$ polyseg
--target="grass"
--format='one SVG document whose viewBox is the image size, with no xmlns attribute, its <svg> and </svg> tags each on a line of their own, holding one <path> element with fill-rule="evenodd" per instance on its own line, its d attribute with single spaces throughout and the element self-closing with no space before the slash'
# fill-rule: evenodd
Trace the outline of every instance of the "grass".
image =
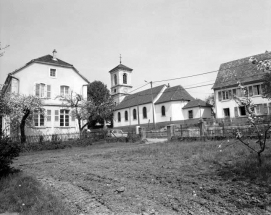
<svg viewBox="0 0 271 215">
<path fill-rule="evenodd" d="M 49 179 L 55 183 L 56 192 L 60 192 L 69 202 L 70 207 L 83 212 L 102 214 L 126 214 L 135 213 L 139 214 L 153 210 L 161 214 L 263 214 L 270 209 L 271 195 L 271 159 L 270 141 L 267 145 L 269 146 L 263 154 L 263 165 L 258 167 L 256 154 L 251 154 L 249 150 L 236 140 L 224 141 L 198 142 L 178 142 L 147 144 L 121 143 L 109 143 L 52 151 L 33 152 L 22 154 L 15 163 L 16 167 L 35 175 L 39 178 Z M 97 202 L 98 206 L 89 209 L 87 198 Z M 124 187 L 124 191 L 118 192 L 117 189 Z"/>
<path fill-rule="evenodd" d="M 50 190 L 45 189 L 37 180 L 32 177 L 28 176 L 21 172 L 12 173 L 0 179 L 0 213 L 9 212 L 17 212 L 23 215 L 41 215 L 45 214 L 66 215 L 72 214 L 68 211 L 70 210 L 65 209 L 61 201 L 58 200 L 55 196 L 51 194 Z"/>
</svg>

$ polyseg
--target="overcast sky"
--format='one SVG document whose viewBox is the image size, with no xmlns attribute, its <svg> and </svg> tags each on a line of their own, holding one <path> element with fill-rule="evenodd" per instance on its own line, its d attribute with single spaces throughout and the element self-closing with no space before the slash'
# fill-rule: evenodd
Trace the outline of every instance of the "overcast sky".
<svg viewBox="0 0 271 215">
<path fill-rule="evenodd" d="M 119 64 L 119 55 L 122 54 L 122 63 L 133 69 L 132 82 L 134 89 L 145 84 L 144 80 L 155 81 L 185 76 L 218 70 L 221 63 L 262 53 L 267 50 L 271 51 L 271 0 L 258 1 L 254 0 L 120 0 L 37 0 L 0 0 L 0 33 L 2 45 L 9 44 L 4 56 L 0 58 L 0 85 L 5 81 L 7 74 L 24 65 L 31 60 L 52 53 L 53 49 L 57 50 L 57 57 L 62 60 L 74 65 L 89 81 L 99 80 L 105 83 L 110 88 L 110 77 L 108 71 Z M 183 79 L 169 82 L 171 86 L 180 85 L 184 87 L 214 83 L 217 73 L 213 73 L 195 78 Z M 187 90 L 193 97 L 203 99 L 212 93 L 211 86 Z M 167 82 L 153 84 L 156 86 Z"/>
</svg>

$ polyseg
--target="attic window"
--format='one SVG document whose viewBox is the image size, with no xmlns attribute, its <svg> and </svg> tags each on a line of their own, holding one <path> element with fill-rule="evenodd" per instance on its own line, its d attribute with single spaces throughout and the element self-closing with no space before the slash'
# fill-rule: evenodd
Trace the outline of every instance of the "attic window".
<svg viewBox="0 0 271 215">
<path fill-rule="evenodd" d="M 56 77 L 56 69 L 50 69 L 50 77 Z"/>
</svg>

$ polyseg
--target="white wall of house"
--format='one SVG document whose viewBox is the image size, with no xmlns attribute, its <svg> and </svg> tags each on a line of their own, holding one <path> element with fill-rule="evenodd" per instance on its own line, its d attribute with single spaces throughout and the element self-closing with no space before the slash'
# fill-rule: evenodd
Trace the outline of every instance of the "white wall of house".
<svg viewBox="0 0 271 215">
<path fill-rule="evenodd" d="M 238 115 L 239 116 L 241 116 L 239 107 L 235 101 L 235 100 L 229 97 L 227 100 L 227 98 L 223 99 L 223 97 L 221 101 L 219 99 L 218 93 L 224 91 L 233 91 L 233 89 L 237 89 L 236 87 L 234 88 L 229 88 L 221 90 L 216 90 L 214 91 L 215 95 L 216 111 L 216 117 L 218 118 L 222 118 L 226 117 L 224 109 L 228 109 L 229 108 L 230 113 L 230 117 L 236 117 L 235 111 L 237 107 Z M 252 99 L 252 100 L 254 104 L 259 105 L 263 105 L 263 104 L 267 105 L 268 109 L 268 114 L 271 114 L 271 105 L 269 100 L 264 98 L 263 99 L 261 95 L 253 95 L 249 97 Z M 256 83 L 247 85 L 244 86 L 250 88 L 253 87 L 253 86 L 262 84 L 261 82 L 260 83 Z M 257 110 L 256 113 L 257 114 L 258 114 Z"/>
<path fill-rule="evenodd" d="M 60 86 L 69 86 L 71 90 L 79 94 L 86 96 L 87 94 L 87 87 L 83 86 L 89 84 L 71 68 L 53 66 L 42 64 L 34 63 L 13 75 L 20 80 L 19 87 L 20 88 L 19 93 L 29 95 L 35 95 L 35 83 L 43 83 L 47 85 L 51 85 L 51 99 L 46 99 L 45 102 L 47 104 L 59 104 L 59 100 L 55 99 L 56 96 L 60 95 Z M 56 77 L 50 77 L 50 69 L 56 69 Z"/>
<path fill-rule="evenodd" d="M 209 107 L 195 107 L 191 108 L 183 109 L 184 119 L 185 120 L 189 119 L 189 111 L 193 110 L 193 118 L 211 118 L 211 108 Z"/>
<path fill-rule="evenodd" d="M 41 83 L 46 85 L 45 89 L 47 90 L 47 86 L 50 85 L 50 98 L 47 98 L 47 91 L 45 91 L 45 96 L 46 97 L 42 98 L 44 105 L 45 114 L 44 125 L 43 122 L 40 126 L 41 121 L 39 117 L 39 125 L 34 125 L 26 128 L 26 135 L 46 134 L 76 132 L 79 130 L 77 120 L 69 116 L 69 126 L 60 126 L 60 109 L 70 109 L 65 107 L 62 100 L 55 97 L 60 96 L 60 86 L 68 86 L 70 90 L 79 94 L 83 95 L 84 98 L 87 98 L 87 83 L 74 69 L 65 67 L 53 66 L 44 64 L 34 63 L 24 68 L 20 71 L 14 74 L 11 83 L 11 91 L 26 95 L 36 95 L 35 88 L 36 84 L 40 84 Z M 56 77 L 50 77 L 50 69 L 56 69 Z M 51 117 L 46 114 L 51 112 Z"/>
</svg>

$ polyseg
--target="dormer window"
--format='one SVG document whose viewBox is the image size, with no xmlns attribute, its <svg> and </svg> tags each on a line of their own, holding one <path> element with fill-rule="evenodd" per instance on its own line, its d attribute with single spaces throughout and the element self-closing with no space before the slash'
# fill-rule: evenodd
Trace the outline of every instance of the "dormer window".
<svg viewBox="0 0 271 215">
<path fill-rule="evenodd" d="M 50 69 L 50 77 L 56 78 L 56 69 Z"/>
</svg>

